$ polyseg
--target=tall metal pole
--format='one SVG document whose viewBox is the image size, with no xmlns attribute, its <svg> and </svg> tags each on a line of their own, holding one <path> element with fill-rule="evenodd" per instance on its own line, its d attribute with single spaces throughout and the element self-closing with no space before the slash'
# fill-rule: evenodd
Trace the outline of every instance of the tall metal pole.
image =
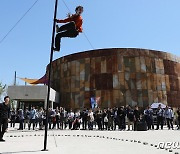
<svg viewBox="0 0 180 154">
<path fill-rule="evenodd" d="M 58 0 L 55 1 L 54 17 L 53 24 L 52 39 L 51 47 L 50 60 L 49 67 L 48 82 L 48 89 L 47 96 L 47 100 L 46 104 L 47 102 L 46 109 L 46 117 L 45 128 L 44 143 L 44 149 L 41 151 L 47 151 L 47 133 L 48 117 L 48 112 L 49 104 L 50 90 L 51 84 L 50 86 L 51 82 L 51 71 L 52 67 L 53 53 L 54 41 L 55 31 L 55 27 L 56 23 L 55 21 L 57 12 Z"/>
<path fill-rule="evenodd" d="M 14 86 L 16 86 L 16 79 L 17 77 L 16 72 L 15 70 L 14 82 Z"/>
</svg>

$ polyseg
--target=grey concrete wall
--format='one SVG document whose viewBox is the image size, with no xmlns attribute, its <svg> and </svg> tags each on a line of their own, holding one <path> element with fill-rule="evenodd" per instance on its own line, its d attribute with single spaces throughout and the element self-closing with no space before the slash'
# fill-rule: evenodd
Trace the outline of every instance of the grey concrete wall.
<svg viewBox="0 0 180 154">
<path fill-rule="evenodd" d="M 47 88 L 47 86 L 9 86 L 8 89 L 8 94 L 12 100 L 19 100 L 24 101 L 22 100 L 27 101 L 29 100 L 34 101 L 38 100 L 41 101 L 46 101 L 47 97 L 48 86 Z M 50 98 L 49 100 L 53 102 L 59 102 L 59 95 L 56 91 L 51 88 L 50 91 Z"/>
</svg>

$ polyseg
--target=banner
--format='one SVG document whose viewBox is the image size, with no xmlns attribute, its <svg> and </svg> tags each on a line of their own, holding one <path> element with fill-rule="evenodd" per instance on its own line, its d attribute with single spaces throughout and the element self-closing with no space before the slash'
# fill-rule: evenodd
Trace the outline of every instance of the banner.
<svg viewBox="0 0 180 154">
<path fill-rule="evenodd" d="M 97 108 L 100 101 L 100 97 L 91 97 L 90 101 L 91 103 L 91 107 L 92 109 Z"/>
</svg>

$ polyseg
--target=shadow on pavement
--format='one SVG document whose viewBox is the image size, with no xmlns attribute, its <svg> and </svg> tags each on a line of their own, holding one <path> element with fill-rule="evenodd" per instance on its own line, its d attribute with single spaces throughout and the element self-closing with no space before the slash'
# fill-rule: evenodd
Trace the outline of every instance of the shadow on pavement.
<svg viewBox="0 0 180 154">
<path fill-rule="evenodd" d="M 10 152 L 4 152 L 0 153 L 1 154 L 13 154 L 20 153 L 24 153 L 35 152 L 33 153 L 37 152 L 41 152 L 41 150 L 33 150 L 35 151 L 32 150 L 30 151 L 22 151 Z"/>
</svg>

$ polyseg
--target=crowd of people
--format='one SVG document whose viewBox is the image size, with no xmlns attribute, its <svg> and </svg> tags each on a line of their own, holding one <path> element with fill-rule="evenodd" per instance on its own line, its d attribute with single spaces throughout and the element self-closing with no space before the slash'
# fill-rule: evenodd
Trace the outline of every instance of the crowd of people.
<svg viewBox="0 0 180 154">
<path fill-rule="evenodd" d="M 171 108 L 167 106 L 163 109 L 160 105 L 157 109 L 153 109 L 149 106 L 144 110 L 139 110 L 138 106 L 132 107 L 128 105 L 127 107 L 122 106 L 118 108 L 117 107 L 104 109 L 99 108 L 91 109 L 86 109 L 73 111 L 72 109 L 68 110 L 62 107 L 56 107 L 56 109 L 48 108 L 48 129 L 65 129 L 78 130 L 76 129 L 89 130 L 97 129 L 100 130 L 137 130 L 137 126 L 139 122 L 144 122 L 148 130 L 153 129 L 159 130 L 159 125 L 162 130 L 166 124 L 168 129 L 180 129 L 180 110 L 179 108 L 175 111 Z M 21 109 L 16 110 L 12 109 L 10 112 L 10 123 L 9 127 L 15 127 L 15 123 L 19 122 L 19 130 L 28 129 L 33 129 L 33 130 L 37 129 L 41 130 L 44 129 L 45 124 L 46 120 L 45 121 L 46 114 L 45 110 L 41 107 L 40 108 L 36 107 L 31 107 L 31 109 L 25 108 L 25 110 Z M 178 127 L 174 128 L 174 123 Z M 153 126 L 156 125 L 156 128 Z"/>
<path fill-rule="evenodd" d="M 161 107 L 161 103 L 156 109 L 153 109 L 149 106 L 143 110 L 138 107 L 139 106 L 132 107 L 129 105 L 125 107 L 124 106 L 104 109 L 97 107 L 93 109 L 89 109 L 77 110 L 73 111 L 72 109 L 68 110 L 62 107 L 56 107 L 56 109 L 49 108 L 49 109 L 45 111 L 41 106 L 40 108 L 32 106 L 30 110 L 27 106 L 25 109 L 10 109 L 10 100 L 9 96 L 4 96 L 4 102 L 0 104 L 0 142 L 6 142 L 3 138 L 4 134 L 8 129 L 8 127 L 15 127 L 16 122 L 20 124 L 18 130 L 28 129 L 29 130 L 33 129 L 34 130 L 44 130 L 45 125 L 48 126 L 48 129 L 61 129 L 61 130 L 65 129 L 76 130 L 80 129 L 85 130 L 120 130 L 118 131 L 127 130 L 135 130 L 133 131 L 139 130 L 141 126 L 145 127 L 145 131 L 146 130 L 154 129 L 159 130 L 159 125 L 162 130 L 166 124 L 168 129 L 180 129 L 180 108 L 174 109 L 167 106 L 164 108 Z M 48 118 L 46 119 L 46 112 Z M 46 125 L 46 120 L 48 123 Z M 153 126 L 156 125 L 156 128 Z M 176 128 L 173 127 L 176 125 Z"/>
</svg>

